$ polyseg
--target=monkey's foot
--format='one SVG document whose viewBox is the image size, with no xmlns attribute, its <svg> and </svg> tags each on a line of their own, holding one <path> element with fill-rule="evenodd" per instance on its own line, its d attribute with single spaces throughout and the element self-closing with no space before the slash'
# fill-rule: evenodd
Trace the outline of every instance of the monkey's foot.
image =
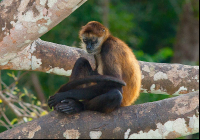
<svg viewBox="0 0 200 140">
<path fill-rule="evenodd" d="M 66 99 L 62 101 L 60 102 L 62 103 L 58 103 L 55 107 L 55 110 L 62 113 L 69 114 L 73 114 L 81 111 L 84 110 L 84 106 L 83 103 L 82 103 L 78 101 L 76 101 L 72 99 Z"/>
</svg>

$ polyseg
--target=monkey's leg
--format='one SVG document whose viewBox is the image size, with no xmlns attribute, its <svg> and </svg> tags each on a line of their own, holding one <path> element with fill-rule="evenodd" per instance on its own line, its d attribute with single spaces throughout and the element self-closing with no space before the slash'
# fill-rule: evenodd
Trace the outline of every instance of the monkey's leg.
<svg viewBox="0 0 200 140">
<path fill-rule="evenodd" d="M 106 93 L 96 97 L 89 101 L 84 102 L 80 102 L 73 99 L 67 99 L 60 103 L 55 106 L 55 111 L 56 109 L 59 113 L 60 112 L 68 114 L 72 114 L 83 111 L 84 110 L 88 110 L 97 111 L 105 113 L 107 113 L 111 112 L 117 108 L 119 108 L 121 104 L 122 100 L 122 95 L 120 91 L 116 89 L 113 89 Z"/>
<path fill-rule="evenodd" d="M 112 88 L 106 86 L 105 83 L 99 83 L 99 84 L 91 86 L 85 88 L 81 88 L 69 90 L 64 92 L 61 92 L 57 93 L 49 98 L 48 103 L 48 104 L 50 108 L 54 107 L 63 100 L 69 99 L 73 99 L 78 101 L 79 100 L 90 100 L 95 97 L 107 92 L 111 89 L 113 89 L 113 87 L 110 87 Z"/>
<path fill-rule="evenodd" d="M 88 76 L 97 74 L 97 73 L 93 71 L 90 64 L 88 60 L 82 57 L 80 57 L 75 63 L 74 67 L 73 67 L 71 76 L 70 77 L 69 81 L 73 81 L 77 79 L 83 78 Z M 58 94 L 60 92 L 64 92 L 74 87 L 71 87 L 67 86 L 67 84 L 65 84 L 58 90 Z"/>
<path fill-rule="evenodd" d="M 55 107 L 53 108 L 59 112 L 69 114 L 73 114 L 84 110 L 84 103 L 82 102 L 86 102 L 91 99 L 102 94 L 107 92 L 108 88 L 105 87 L 104 83 L 103 83 L 96 85 L 85 88 L 69 90 L 69 91 L 57 93 L 53 96 L 52 95 L 48 101 L 48 104 L 50 108 Z M 104 85 L 105 89 L 101 87 L 103 87 Z M 83 100 L 84 101 L 79 101 L 79 100 Z"/>
<path fill-rule="evenodd" d="M 122 96 L 121 92 L 117 89 L 114 89 L 110 90 L 110 91 L 106 93 L 96 97 L 91 100 L 87 103 L 85 105 L 85 110 L 89 110 L 98 111 L 100 112 L 107 113 L 111 112 L 117 108 L 119 108 L 121 104 L 123 96 Z"/>
<path fill-rule="evenodd" d="M 83 57 L 80 57 L 76 62 L 73 68 L 72 73 L 70 79 L 70 81 L 77 80 L 75 79 L 83 78 L 87 76 L 93 75 L 94 74 L 91 66 L 88 60 Z"/>
</svg>

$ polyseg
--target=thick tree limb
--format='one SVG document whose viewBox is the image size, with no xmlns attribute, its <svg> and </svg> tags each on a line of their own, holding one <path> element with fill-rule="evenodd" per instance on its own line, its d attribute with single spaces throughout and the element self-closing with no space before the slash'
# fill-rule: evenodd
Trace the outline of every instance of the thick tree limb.
<svg viewBox="0 0 200 140">
<path fill-rule="evenodd" d="M 14 128 L 6 131 L 0 134 L 0 138 L 8 139 L 15 138 L 37 138 L 44 139 L 55 138 L 53 139 L 62 138 L 86 138 L 84 139 L 93 138 L 111 139 L 116 138 L 154 138 L 175 138 L 199 132 L 199 92 L 195 92 L 175 97 L 154 102 L 130 106 L 121 108 L 109 114 L 103 114 L 95 112 L 90 111 L 86 111 L 79 114 L 71 115 L 67 115 L 58 113 L 54 111 L 45 116 Z"/>
<path fill-rule="evenodd" d="M 20 51 L 22 52 L 26 50 L 27 45 L 34 41 L 52 28 L 68 16 L 87 0 L 14 0 L 16 1 L 10 0 L 3 0 L 0 4 L 0 60 L 0 64 L 4 63 L 5 64 L 14 58 L 18 57 Z"/>
<path fill-rule="evenodd" d="M 39 71 L 48 73 L 52 73 L 60 75 L 70 76 L 74 64 L 79 57 L 84 57 L 88 59 L 93 65 L 93 69 L 95 66 L 95 62 L 91 55 L 89 55 L 84 51 L 80 49 L 63 45 L 53 43 L 44 41 L 40 40 L 42 39 L 38 39 L 29 45 L 23 50 L 18 52 L 14 59 L 10 59 L 9 57 L 9 61 L 5 61 L 1 63 L 0 64 L 0 70 L 2 69 L 23 70 L 28 70 Z"/>
<path fill-rule="evenodd" d="M 92 55 L 87 54 L 86 52 L 78 48 L 70 47 L 53 43 L 48 42 L 38 39 L 29 45 L 23 50 L 19 52 L 17 56 L 13 59 L 6 62 L 0 63 L 0 69 L 29 70 L 39 71 L 61 75 L 70 76 L 73 66 L 76 61 L 79 57 L 83 57 L 87 58 L 90 62 L 93 68 L 95 68 L 95 61 Z M 168 94 L 172 95 L 173 94 L 177 95 L 192 92 L 199 90 L 199 66 L 193 66 L 177 64 L 152 63 L 139 61 L 140 63 L 142 74 L 142 83 L 141 92 L 149 93 Z"/>
<path fill-rule="evenodd" d="M 142 72 L 142 85 L 141 92 L 147 93 L 151 93 L 176 95 L 185 94 L 191 92 L 198 91 L 199 89 L 199 66 L 193 66 L 178 64 L 155 63 L 143 62 L 142 62 L 140 60 L 140 64 Z"/>
</svg>

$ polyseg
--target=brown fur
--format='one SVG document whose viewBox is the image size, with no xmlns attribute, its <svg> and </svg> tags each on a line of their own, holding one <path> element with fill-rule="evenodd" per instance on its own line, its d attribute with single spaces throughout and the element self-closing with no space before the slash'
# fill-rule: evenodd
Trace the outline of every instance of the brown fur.
<svg viewBox="0 0 200 140">
<path fill-rule="evenodd" d="M 79 37 L 82 38 L 83 33 L 84 35 L 88 35 L 89 37 L 89 34 L 95 35 L 99 37 L 101 37 L 105 35 L 106 32 L 107 36 L 109 34 L 109 30 L 104 26 L 98 22 L 94 21 L 90 21 L 92 22 L 88 22 L 87 25 L 83 26 L 82 27 L 82 28 L 79 33 Z"/>
<path fill-rule="evenodd" d="M 123 87 L 123 98 L 121 106 L 128 106 L 132 104 L 138 97 L 140 92 L 141 80 L 141 73 L 139 65 L 137 60 L 131 49 L 122 41 L 119 39 L 111 35 L 108 29 L 104 26 L 98 22 L 94 21 L 92 21 L 87 24 L 83 26 L 79 34 L 80 38 L 87 37 L 97 36 L 102 38 L 103 37 L 102 41 L 98 47 L 100 51 L 94 55 L 97 62 L 97 68 L 96 68 L 99 74 L 113 76 L 121 79 L 125 81 L 127 85 Z"/>
</svg>

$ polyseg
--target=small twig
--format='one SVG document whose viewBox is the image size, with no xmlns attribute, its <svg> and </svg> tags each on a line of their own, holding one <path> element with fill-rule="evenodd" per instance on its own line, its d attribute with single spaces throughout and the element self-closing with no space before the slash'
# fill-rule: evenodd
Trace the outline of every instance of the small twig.
<svg viewBox="0 0 200 140">
<path fill-rule="evenodd" d="M 15 105 L 10 102 L 8 98 L 5 97 L 1 91 L 0 92 L 0 97 L 5 104 L 8 105 L 8 106 L 14 113 L 17 117 L 21 118 L 21 113 L 16 109 Z"/>
<path fill-rule="evenodd" d="M 42 87 L 38 78 L 37 74 L 33 73 L 31 75 L 32 82 L 34 87 L 36 91 L 36 93 L 38 98 L 42 104 L 45 103 L 45 98 L 44 93 L 42 89 Z"/>
<path fill-rule="evenodd" d="M 10 129 L 9 124 L 8 126 L 5 122 L 4 123 L 1 119 L 0 122 L 2 125 L 0 126 L 3 126 L 7 128 L 8 129 Z"/>
<path fill-rule="evenodd" d="M 39 110 L 40 110 L 40 112 L 46 111 L 45 110 L 35 105 L 32 105 L 28 103 L 24 103 L 27 107 L 31 107 L 31 106 Z"/>
<path fill-rule="evenodd" d="M 9 92 L 5 91 L 7 92 L 3 92 L 6 93 L 10 98 L 14 99 L 17 99 L 17 97 Z"/>
<path fill-rule="evenodd" d="M 34 106 L 29 104 L 29 106 L 27 102 L 26 105 L 24 102 L 24 105 L 28 107 L 32 112 L 36 113 L 37 116 L 41 116 L 40 115 L 33 107 Z"/>
<path fill-rule="evenodd" d="M 26 108 L 28 107 L 26 107 L 21 103 L 23 102 L 19 102 L 19 104 L 24 110 L 26 112 L 30 115 L 32 113 Z"/>
<path fill-rule="evenodd" d="M 18 110 L 19 111 L 23 114 L 27 114 L 27 112 L 20 108 L 16 106 L 16 107 Z"/>
<path fill-rule="evenodd" d="M 1 84 L 4 86 L 5 86 L 6 89 L 2 90 L 4 91 L 4 90 L 8 89 L 9 91 L 9 87 L 0 79 Z"/>
<path fill-rule="evenodd" d="M 6 87 L 8 88 L 12 88 L 16 83 L 18 81 L 25 75 L 29 72 L 27 71 L 28 72 L 23 72 L 25 73 L 21 74 L 19 78 L 16 78 L 18 79 L 14 81 L 16 82 L 14 82 L 8 86 Z M 6 89 L 4 89 L 3 91 L 4 93 Z"/>
<path fill-rule="evenodd" d="M 14 127 L 11 123 L 10 121 L 2 110 L 0 111 L 2 115 L 8 124 L 13 128 Z"/>
<path fill-rule="evenodd" d="M 17 75 L 17 78 L 13 80 L 15 80 L 15 81 L 11 89 L 11 87 L 10 87 L 12 92 L 13 92 L 16 86 L 16 82 L 20 80 L 19 79 L 21 71 L 19 71 Z"/>
<path fill-rule="evenodd" d="M 4 85 L 6 89 L 3 90 L 2 93 L 6 93 L 7 95 L 14 98 L 17 98 L 15 97 L 11 94 L 8 92 L 5 91 L 7 90 L 11 92 L 11 93 L 14 92 L 10 90 L 9 86 L 8 86 L 1 80 L 0 80 L 2 84 L 3 85 Z"/>
</svg>

